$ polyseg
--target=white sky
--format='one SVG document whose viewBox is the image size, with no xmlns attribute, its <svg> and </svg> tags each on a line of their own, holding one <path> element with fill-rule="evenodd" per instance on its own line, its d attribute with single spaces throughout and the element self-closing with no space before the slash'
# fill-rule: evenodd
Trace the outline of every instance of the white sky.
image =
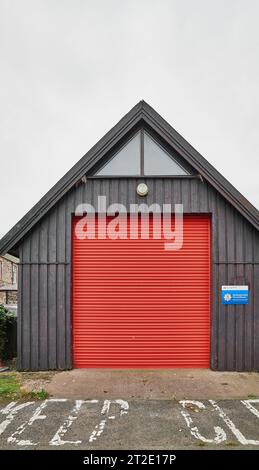
<svg viewBox="0 0 259 470">
<path fill-rule="evenodd" d="M 259 153 L 257 142 L 259 127 L 259 0 L 56 0 L 0 0 L 0 236 L 5 234 L 57 181 L 85 153 L 140 99 L 145 99 L 253 203 L 259 208 Z"/>
</svg>

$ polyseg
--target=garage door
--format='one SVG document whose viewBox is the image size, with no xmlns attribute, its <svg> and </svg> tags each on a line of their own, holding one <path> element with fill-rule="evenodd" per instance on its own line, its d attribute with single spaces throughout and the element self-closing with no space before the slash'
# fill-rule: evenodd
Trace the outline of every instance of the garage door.
<svg viewBox="0 0 259 470">
<path fill-rule="evenodd" d="M 74 218 L 73 225 L 73 363 L 75 368 L 107 367 L 116 368 L 148 368 L 185 367 L 208 368 L 210 361 L 210 218 L 203 216 L 184 216 L 184 240 L 182 249 L 178 251 L 164 251 L 164 239 L 141 239 L 139 230 L 137 239 L 80 239 L 75 235 L 78 218 Z M 148 223 L 152 234 L 152 217 L 144 223 Z"/>
</svg>

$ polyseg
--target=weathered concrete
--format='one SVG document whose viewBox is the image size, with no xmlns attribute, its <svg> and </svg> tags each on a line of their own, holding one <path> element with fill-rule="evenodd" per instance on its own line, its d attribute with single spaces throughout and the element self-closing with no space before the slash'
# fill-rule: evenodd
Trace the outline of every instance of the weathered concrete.
<svg viewBox="0 0 259 470">
<path fill-rule="evenodd" d="M 223 399 L 236 398 L 259 397 L 259 373 L 216 372 L 204 369 L 159 369 L 151 370 L 129 369 L 125 370 L 107 369 L 76 369 L 71 371 L 61 372 L 53 375 L 49 382 L 44 387 L 53 397 L 80 398 L 115 398 L 119 397 L 125 399 L 151 399 L 155 400 L 174 399 Z"/>
<path fill-rule="evenodd" d="M 59 399 L 47 400 L 43 402 L 22 403 L 20 409 L 14 408 L 19 404 L 9 405 L 0 405 L 0 449 L 7 449 L 112 449 L 233 449 L 259 449 L 259 400 L 230 400 L 216 402 L 212 400 L 191 401 L 161 400 L 135 400 L 127 402 L 120 399 L 116 400 L 94 400 L 82 401 Z"/>
</svg>

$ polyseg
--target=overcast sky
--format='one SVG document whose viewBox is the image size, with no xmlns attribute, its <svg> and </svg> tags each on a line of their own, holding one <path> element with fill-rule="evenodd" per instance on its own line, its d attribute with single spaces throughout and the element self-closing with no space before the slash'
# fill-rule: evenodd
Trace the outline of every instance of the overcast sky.
<svg viewBox="0 0 259 470">
<path fill-rule="evenodd" d="M 141 99 L 145 99 L 255 205 L 259 208 L 259 151 L 258 146 L 259 116 L 259 0 L 29 0 L 0 0 L 0 236 L 5 234 L 57 181 L 87 151 L 133 106 Z"/>
</svg>

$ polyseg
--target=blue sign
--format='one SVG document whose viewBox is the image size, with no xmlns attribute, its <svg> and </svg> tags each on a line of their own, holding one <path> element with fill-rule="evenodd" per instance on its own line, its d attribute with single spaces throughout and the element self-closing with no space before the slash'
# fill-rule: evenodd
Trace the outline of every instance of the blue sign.
<svg viewBox="0 0 259 470">
<path fill-rule="evenodd" d="M 248 304 L 248 286 L 222 286 L 222 304 L 229 305 L 243 305 Z"/>
</svg>

